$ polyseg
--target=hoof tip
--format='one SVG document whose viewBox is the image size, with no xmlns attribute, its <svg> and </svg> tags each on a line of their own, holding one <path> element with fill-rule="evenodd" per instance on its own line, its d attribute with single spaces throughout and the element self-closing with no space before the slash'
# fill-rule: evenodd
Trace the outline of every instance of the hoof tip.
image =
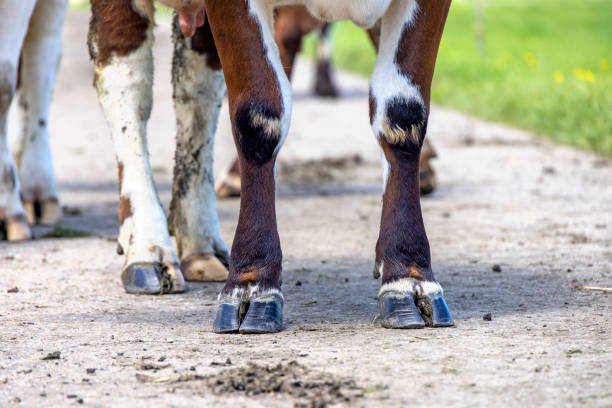
<svg viewBox="0 0 612 408">
<path fill-rule="evenodd" d="M 159 263 L 139 262 L 141 263 L 133 263 L 124 268 L 121 277 L 124 288 L 127 293 L 134 294 L 152 294 L 175 293 L 183 292 L 185 288 L 184 282 L 180 271 L 177 267 Z"/>
<path fill-rule="evenodd" d="M 382 326 L 386 328 L 407 329 L 424 328 L 425 322 L 421 316 L 420 312 L 414 301 L 414 297 L 410 294 L 404 294 L 397 292 L 386 292 L 379 296 L 380 321 Z"/>
<path fill-rule="evenodd" d="M 222 299 L 217 311 L 216 317 L 213 326 L 213 332 L 221 334 L 226 333 L 257 334 L 272 333 L 281 331 L 283 327 L 283 320 L 282 316 L 283 308 L 283 299 L 281 294 L 268 294 L 267 295 L 252 297 L 249 302 L 241 299 Z"/>
<path fill-rule="evenodd" d="M 240 326 L 239 333 L 248 334 L 255 334 L 272 333 L 281 331 L 283 322 L 282 316 L 283 300 L 281 296 L 277 295 L 268 295 L 252 299 L 245 317 Z"/>
</svg>

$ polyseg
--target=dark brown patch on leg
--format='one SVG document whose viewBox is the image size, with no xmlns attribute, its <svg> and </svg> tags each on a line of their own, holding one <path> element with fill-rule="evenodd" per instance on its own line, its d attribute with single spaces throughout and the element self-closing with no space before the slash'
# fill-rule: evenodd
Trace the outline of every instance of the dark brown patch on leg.
<svg viewBox="0 0 612 408">
<path fill-rule="evenodd" d="M 88 42 L 90 55 L 100 66 L 108 63 L 113 53 L 119 56 L 124 56 L 137 49 L 146 40 L 148 27 L 152 22 L 134 9 L 133 0 L 91 0 L 92 15 L 88 37 Z"/>
<path fill-rule="evenodd" d="M 206 57 L 207 66 L 214 70 L 221 70 L 221 64 L 210 26 L 207 17 L 206 19 L 204 25 L 200 27 L 198 27 L 193 37 L 190 39 L 191 43 L 191 49 L 196 52 Z M 182 34 L 178 25 L 178 17 L 175 17 L 173 23 L 173 30 L 176 35 Z"/>
</svg>

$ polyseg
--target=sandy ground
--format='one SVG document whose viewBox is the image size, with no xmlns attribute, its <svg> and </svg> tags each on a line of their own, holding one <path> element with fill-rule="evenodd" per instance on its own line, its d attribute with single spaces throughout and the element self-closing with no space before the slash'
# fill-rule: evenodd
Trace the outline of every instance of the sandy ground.
<svg viewBox="0 0 612 408">
<path fill-rule="evenodd" d="M 72 11 L 65 29 L 65 53 L 51 114 L 52 144 L 62 203 L 70 208 L 61 225 L 90 232 L 93 236 L 73 239 L 41 239 L 19 244 L 0 243 L 0 406 L 62 406 L 75 405 L 124 407 L 155 406 L 317 406 L 328 401 L 353 406 L 612 406 L 611 294 L 582 286 L 612 287 L 612 161 L 548 143 L 523 132 L 480 121 L 434 106 L 428 132 L 441 156 L 435 163 L 441 185 L 434 195 L 423 199 L 424 216 L 432 249 L 433 265 L 456 321 L 456 328 L 392 331 L 373 324 L 378 286 L 371 274 L 380 213 L 380 174 L 377 148 L 368 126 L 365 80 L 339 73 L 344 99 L 326 102 L 310 96 L 311 65 L 302 61 L 297 69 L 292 129 L 281 155 L 277 208 L 283 253 L 286 331 L 271 336 L 215 335 L 210 331 L 220 284 L 190 284 L 188 294 L 139 298 L 123 293 L 119 277 L 123 259 L 115 254 L 117 199 L 116 170 L 110 136 L 96 100 L 85 44 L 87 15 Z M 170 41 L 167 21 L 160 21 L 157 31 L 155 105 L 149 128 L 150 150 L 162 201 L 167 209 L 171 182 L 174 124 L 169 77 Z M 225 109 L 218 133 L 216 170 L 226 166 L 234 150 Z M 227 200 L 218 204 L 223 237 L 230 243 L 237 219 L 238 200 Z M 60 351 L 59 359 L 41 359 Z M 364 163 L 351 164 L 357 153 Z M 38 237 L 48 231 L 37 227 Z M 491 322 L 482 318 L 491 312 Z"/>
</svg>

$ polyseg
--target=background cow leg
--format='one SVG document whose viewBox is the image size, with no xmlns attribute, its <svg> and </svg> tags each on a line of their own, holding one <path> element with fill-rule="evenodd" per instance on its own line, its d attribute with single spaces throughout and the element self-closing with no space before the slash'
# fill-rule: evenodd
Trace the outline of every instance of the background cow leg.
<svg viewBox="0 0 612 408">
<path fill-rule="evenodd" d="M 153 38 L 153 5 L 151 0 L 93 0 L 92 5 L 92 17 L 89 42 L 91 55 L 95 60 L 94 82 L 100 103 L 110 127 L 118 162 L 120 197 L 119 219 L 120 225 L 118 252 L 126 254 L 126 264 L 122 272 L 122 280 L 127 293 L 171 293 L 184 291 L 185 283 L 168 232 L 166 218 L 158 198 L 149 161 L 146 134 L 146 124 L 150 114 L 152 102 L 153 62 L 151 49 Z"/>
<path fill-rule="evenodd" d="M 290 84 L 283 70 L 273 36 L 273 11 L 267 0 L 228 0 L 221 2 L 207 2 L 207 12 L 221 61 L 224 69 L 229 99 L 229 107 L 235 142 L 238 149 L 242 179 L 240 215 L 232 247 L 229 276 L 220 296 L 220 302 L 213 330 L 220 333 L 237 331 L 249 333 L 273 332 L 281 330 L 283 299 L 280 289 L 280 280 L 282 253 L 276 224 L 274 171 L 276 155 L 288 131 L 291 109 Z"/>
<path fill-rule="evenodd" d="M 23 44 L 20 67 L 20 86 L 16 94 L 18 103 L 14 105 L 16 118 L 20 125 L 11 138 L 11 147 L 20 178 L 21 196 L 29 223 L 53 224 L 58 221 L 61 215 L 49 141 L 48 126 L 48 112 L 62 51 L 62 28 L 68 0 L 39 0 L 36 5 L 31 18 L 28 31 Z"/>
<path fill-rule="evenodd" d="M 201 281 L 224 281 L 228 276 L 229 252 L 220 235 L 214 188 L 213 165 L 213 148 L 218 116 L 226 88 L 223 74 L 208 22 L 197 30 L 194 36 L 186 39 L 180 30 L 176 16 L 173 24 L 174 52 L 172 73 L 173 95 L 177 121 L 177 130 L 173 189 L 170 215 L 168 221 L 171 234 L 175 236 L 183 274 L 186 280 Z"/>
<path fill-rule="evenodd" d="M 27 223 L 24 209 L 20 200 L 19 183 L 17 172 L 9 147 L 7 131 L 8 119 L 8 112 L 15 93 L 20 52 L 27 29 L 29 20 L 35 5 L 35 0 L 26 0 L 17 2 L 4 0 L 0 0 L 0 221 L 4 221 L 6 225 L 7 239 L 13 241 L 31 238 L 31 233 Z"/>
<path fill-rule="evenodd" d="M 383 204 L 380 233 L 376 248 L 375 276 L 382 275 L 382 284 L 379 294 L 380 320 L 384 327 L 397 328 L 417 328 L 425 325 L 438 326 L 453 326 L 453 320 L 444 300 L 442 287 L 435 280 L 431 267 L 429 243 L 425 232 L 419 200 L 419 157 L 426 131 L 429 108 L 430 88 L 438 46 L 451 0 L 433 0 L 419 4 L 414 0 L 395 0 L 382 19 L 379 54 L 372 77 L 370 103 L 372 128 L 382 147 L 385 168 Z"/>
</svg>

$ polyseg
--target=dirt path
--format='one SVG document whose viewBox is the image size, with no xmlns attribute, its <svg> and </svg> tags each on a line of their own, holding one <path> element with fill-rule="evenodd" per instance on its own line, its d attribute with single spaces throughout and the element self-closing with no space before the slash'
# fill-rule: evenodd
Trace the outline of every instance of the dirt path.
<svg viewBox="0 0 612 408">
<path fill-rule="evenodd" d="M 347 75 L 339 76 L 346 97 L 338 102 L 321 101 L 308 95 L 309 64 L 298 67 L 292 130 L 281 154 L 281 171 L 277 207 L 284 258 L 284 284 L 287 330 L 266 336 L 216 335 L 210 331 L 220 284 L 191 284 L 186 295 L 139 298 L 124 294 L 118 277 L 123 259 L 115 254 L 117 199 L 116 172 L 112 145 L 91 84 L 91 67 L 85 52 L 86 14 L 70 12 L 65 33 L 65 54 L 51 116 L 53 147 L 62 203 L 72 209 L 62 225 L 93 233 L 91 237 L 71 239 L 41 239 L 17 245 L 0 244 L 0 406 L 61 406 L 74 405 L 128 407 L 218 405 L 227 406 L 312 406 L 325 401 L 354 406 L 612 406 L 611 294 L 581 288 L 585 285 L 612 287 L 612 161 L 537 140 L 525 133 L 478 121 L 434 107 L 429 134 L 441 156 L 436 162 L 440 183 L 438 192 L 422 201 L 434 266 L 456 320 L 456 328 L 392 331 L 373 325 L 378 284 L 371 276 L 380 212 L 380 172 L 377 164 L 378 150 L 368 127 L 365 80 Z M 155 107 L 150 125 L 150 150 L 163 203 L 167 208 L 171 178 L 174 123 L 169 82 L 170 46 L 167 21 L 157 30 Z M 222 234 L 230 243 L 237 219 L 238 200 L 219 202 Z M 219 132 L 217 169 L 224 166 L 233 152 L 226 112 Z M 355 166 L 349 158 L 358 153 L 365 163 Z M 336 158 L 309 166 L 308 159 Z M 485 313 L 492 313 L 492 321 L 482 320 Z M 234 388 L 249 389 L 250 397 Z"/>
</svg>

